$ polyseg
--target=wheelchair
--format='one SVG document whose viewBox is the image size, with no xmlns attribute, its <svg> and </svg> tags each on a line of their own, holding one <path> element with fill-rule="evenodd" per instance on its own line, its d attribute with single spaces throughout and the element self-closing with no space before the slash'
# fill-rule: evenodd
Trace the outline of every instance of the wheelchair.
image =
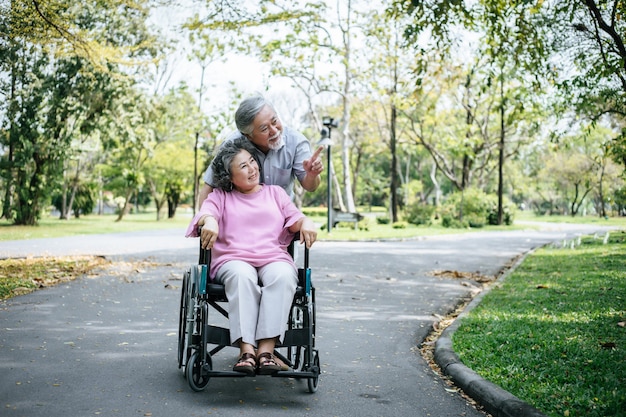
<svg viewBox="0 0 626 417">
<path fill-rule="evenodd" d="M 218 314 L 223 318 L 228 318 L 228 310 L 222 304 L 227 302 L 224 285 L 210 282 L 209 271 L 211 260 L 211 251 L 200 248 L 198 265 L 192 265 L 184 272 L 181 292 L 178 337 L 178 368 L 182 368 L 187 381 L 192 390 L 198 392 L 204 389 L 211 378 L 232 377 L 246 377 L 246 373 L 213 369 L 212 357 L 226 347 L 231 347 L 229 329 L 215 324 L 215 320 L 209 321 L 209 317 Z M 316 393 L 321 372 L 319 352 L 315 347 L 315 290 L 311 280 L 311 270 L 309 266 L 309 249 L 304 246 L 303 267 L 298 267 L 298 283 L 288 319 L 288 327 L 283 342 L 277 345 L 273 354 L 291 369 L 274 372 L 270 376 L 307 380 L 308 392 Z M 288 249 L 290 255 L 294 258 L 295 244 L 298 240 L 297 236 L 292 241 Z M 285 347 L 286 356 L 278 350 Z"/>
</svg>

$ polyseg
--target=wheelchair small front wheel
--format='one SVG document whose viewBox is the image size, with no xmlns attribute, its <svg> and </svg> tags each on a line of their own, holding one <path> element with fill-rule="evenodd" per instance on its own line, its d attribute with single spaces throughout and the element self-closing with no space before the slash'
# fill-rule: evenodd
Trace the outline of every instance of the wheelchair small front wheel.
<svg viewBox="0 0 626 417">
<path fill-rule="evenodd" d="M 312 353 L 312 367 L 317 369 L 317 376 L 307 379 L 308 389 L 310 393 L 314 393 L 317 391 L 319 379 L 319 375 L 321 372 L 320 361 L 318 351 L 314 350 Z"/>
<path fill-rule="evenodd" d="M 203 390 L 209 382 L 210 377 L 208 376 L 206 371 L 212 369 L 212 362 L 209 354 L 207 358 L 206 364 L 202 362 L 199 352 L 195 351 L 190 357 L 185 369 L 187 380 L 189 385 L 192 390 L 198 392 Z"/>
</svg>

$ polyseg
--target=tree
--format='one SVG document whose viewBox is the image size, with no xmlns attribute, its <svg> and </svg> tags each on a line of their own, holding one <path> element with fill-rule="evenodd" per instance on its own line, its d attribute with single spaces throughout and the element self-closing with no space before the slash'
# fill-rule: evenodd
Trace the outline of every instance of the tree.
<svg viewBox="0 0 626 417">
<path fill-rule="evenodd" d="M 50 195 L 61 180 L 74 136 L 86 136 L 93 130 L 106 106 L 106 101 L 99 94 L 103 93 L 100 82 L 114 74 L 123 59 L 140 59 L 152 40 L 145 27 L 147 0 L 109 3 L 93 2 L 78 4 L 62 0 L 44 2 L 33 1 L 3 3 L 0 7 L 0 53 L 4 59 L 0 60 L 0 90 L 5 99 L 4 112 L 0 112 L 0 122 L 6 134 L 0 139 L 9 151 L 2 160 L 5 191 L 3 214 L 18 224 L 35 224 L 49 201 Z M 118 70 L 116 76 L 125 77 Z"/>
<path fill-rule="evenodd" d="M 570 0 L 555 2 L 517 0 L 513 1 L 491 0 L 481 0 L 477 2 L 448 0 L 444 1 L 423 1 L 395 0 L 389 10 L 393 16 L 411 16 L 414 22 L 406 28 L 407 40 L 414 45 L 419 45 L 421 35 L 428 30 L 436 43 L 442 50 L 449 50 L 455 27 L 478 28 L 488 35 L 487 39 L 495 39 L 501 32 L 503 22 L 507 21 L 513 24 L 508 36 L 516 45 L 515 64 L 536 79 L 543 77 L 555 84 L 563 99 L 561 109 L 572 109 L 577 117 L 585 117 L 592 121 L 597 121 L 607 114 L 623 119 L 626 114 L 626 23 L 622 17 L 626 14 L 626 3 L 618 0 L 599 2 L 592 0 L 578 1 Z M 622 131 L 615 138 L 610 148 L 615 158 L 626 166 L 626 131 Z"/>
<path fill-rule="evenodd" d="M 145 177 L 157 209 L 157 221 L 161 218 L 162 207 L 167 203 L 168 207 L 167 217 L 171 218 L 175 216 L 177 206 L 185 197 L 190 188 L 194 177 L 192 165 L 187 162 L 194 160 L 194 132 L 198 130 L 196 126 L 202 123 L 202 117 L 195 101 L 185 86 L 172 90 L 160 99 L 156 106 L 153 114 L 155 119 L 155 145 L 145 166 Z"/>
<path fill-rule="evenodd" d="M 398 153 L 400 134 L 398 108 L 403 106 L 400 102 L 402 97 L 398 90 L 409 88 L 411 75 L 410 66 L 413 60 L 420 60 L 421 56 L 409 56 L 406 49 L 402 47 L 403 43 L 401 28 L 403 23 L 399 20 L 391 20 L 387 14 L 372 11 L 367 18 L 366 40 L 365 41 L 369 51 L 368 57 L 371 70 L 356 79 L 362 83 L 364 91 L 373 90 L 375 96 L 374 100 L 379 97 L 388 114 L 384 120 L 384 127 L 381 131 L 383 138 L 387 143 L 390 151 L 390 163 L 389 168 L 390 178 L 389 189 L 391 218 L 393 222 L 398 222 L 399 190 L 401 180 Z M 371 114 L 372 112 L 367 112 L 373 120 L 379 119 Z"/>
</svg>

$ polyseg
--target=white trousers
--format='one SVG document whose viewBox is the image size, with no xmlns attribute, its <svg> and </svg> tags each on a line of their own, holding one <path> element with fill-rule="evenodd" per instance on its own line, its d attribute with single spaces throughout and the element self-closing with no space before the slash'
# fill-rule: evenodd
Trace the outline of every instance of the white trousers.
<svg viewBox="0 0 626 417">
<path fill-rule="evenodd" d="M 236 260 L 227 262 L 221 266 L 215 277 L 215 281 L 225 285 L 225 290 L 228 301 L 230 335 L 231 343 L 236 344 L 240 339 L 244 342 L 256 346 L 258 340 L 278 337 L 282 343 L 287 328 L 289 314 L 297 284 L 297 272 L 293 265 L 286 262 L 273 262 L 257 269 L 246 262 Z"/>
</svg>

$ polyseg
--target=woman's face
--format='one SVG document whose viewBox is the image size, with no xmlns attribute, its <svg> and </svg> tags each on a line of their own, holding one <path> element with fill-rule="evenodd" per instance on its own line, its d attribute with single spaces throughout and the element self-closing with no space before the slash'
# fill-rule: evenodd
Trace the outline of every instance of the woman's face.
<svg viewBox="0 0 626 417">
<path fill-rule="evenodd" d="M 254 119 L 252 133 L 247 136 L 262 152 L 266 153 L 271 149 L 278 149 L 282 143 L 282 136 L 283 126 L 275 111 L 269 106 L 267 105 L 261 109 Z"/>
<path fill-rule="evenodd" d="M 233 159 L 230 166 L 231 172 L 231 182 L 233 183 L 233 187 L 240 192 L 245 193 L 254 192 L 259 185 L 259 168 L 255 158 L 247 151 L 242 149 Z"/>
</svg>

